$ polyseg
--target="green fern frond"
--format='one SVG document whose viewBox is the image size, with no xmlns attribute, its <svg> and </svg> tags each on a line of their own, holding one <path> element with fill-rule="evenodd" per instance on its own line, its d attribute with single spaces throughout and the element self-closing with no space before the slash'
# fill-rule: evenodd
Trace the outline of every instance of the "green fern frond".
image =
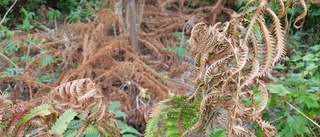
<svg viewBox="0 0 320 137">
<path fill-rule="evenodd" d="M 48 104 L 45 104 L 34 108 L 27 114 L 22 117 L 15 128 L 16 129 L 12 132 L 12 136 L 23 136 L 24 134 L 25 129 L 29 123 L 31 121 L 36 119 L 37 118 L 44 118 L 46 116 L 53 114 L 56 114 L 55 111 L 52 106 Z M 51 117 L 55 117 L 55 115 L 54 116 Z"/>
<path fill-rule="evenodd" d="M 28 114 L 22 117 L 22 118 L 17 125 L 16 128 L 17 129 L 21 128 L 21 126 L 25 124 L 28 121 L 37 116 L 39 116 L 44 117 L 53 113 L 56 113 L 52 106 L 53 105 L 48 104 L 44 104 L 42 105 L 41 105 L 32 109 Z"/>
<path fill-rule="evenodd" d="M 167 137 L 180 137 L 181 135 L 177 126 L 175 125 L 171 125 L 173 126 L 166 126 L 166 128 L 165 132 Z"/>
<path fill-rule="evenodd" d="M 77 131 L 75 130 L 68 130 L 64 135 L 64 137 L 75 137 L 77 133 Z"/>
<path fill-rule="evenodd" d="M 84 134 L 87 136 L 89 135 L 93 136 L 94 135 L 98 136 L 99 134 L 99 130 L 95 127 L 93 125 L 89 125 L 85 130 L 83 133 Z"/>
<path fill-rule="evenodd" d="M 142 134 L 140 132 L 133 128 L 134 127 L 129 126 L 121 121 L 120 120 L 116 120 L 116 122 L 120 130 L 121 135 L 122 134 L 129 133 L 140 135 Z"/>
<path fill-rule="evenodd" d="M 69 109 L 63 113 L 56 122 L 51 128 L 50 131 L 49 129 L 50 134 L 55 134 L 62 135 L 66 130 L 69 124 L 74 118 L 77 114 L 74 110 L 70 109 Z"/>
<path fill-rule="evenodd" d="M 159 124 L 160 120 L 159 118 L 151 118 L 151 119 L 147 121 L 146 129 L 145 132 L 145 136 L 148 137 L 153 137 L 154 135 L 154 131 L 155 133 L 158 127 L 158 122 Z"/>
</svg>

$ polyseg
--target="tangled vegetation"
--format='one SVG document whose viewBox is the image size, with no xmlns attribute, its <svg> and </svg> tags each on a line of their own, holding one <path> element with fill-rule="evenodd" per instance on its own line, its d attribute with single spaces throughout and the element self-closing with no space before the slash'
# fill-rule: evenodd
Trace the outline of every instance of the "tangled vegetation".
<svg viewBox="0 0 320 137">
<path fill-rule="evenodd" d="M 138 0 L 135 4 L 121 0 L 92 0 L 72 0 L 62 1 L 30 0 L 26 1 L 6 0 L 0 3 L 0 12 L 6 12 L 0 25 L 0 122 L 0 134 L 8 136 L 144 136 L 148 137 L 157 136 L 259 136 L 316 136 L 320 134 L 319 129 L 320 94 L 319 85 L 320 81 L 319 64 L 319 30 L 308 28 L 310 18 L 319 17 L 319 2 L 312 0 L 307 1 L 263 0 L 217 0 L 213 1 L 171 0 Z M 310 43 L 300 41 L 305 39 L 313 41 L 305 48 L 291 45 Z M 311 26 L 320 28 L 316 18 Z M 22 20 L 13 20 L 14 15 L 20 16 Z M 303 33 L 303 29 L 311 31 L 308 35 Z M 10 13 L 11 8 L 18 12 Z M 286 37 L 292 40 L 287 41 Z"/>
</svg>

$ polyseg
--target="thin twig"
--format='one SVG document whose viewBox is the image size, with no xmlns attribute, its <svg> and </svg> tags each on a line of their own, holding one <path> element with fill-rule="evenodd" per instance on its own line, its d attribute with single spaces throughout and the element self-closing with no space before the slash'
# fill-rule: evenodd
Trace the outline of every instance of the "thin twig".
<svg viewBox="0 0 320 137">
<path fill-rule="evenodd" d="M 16 3 L 18 1 L 16 0 L 14 2 L 9 9 L 8 9 L 0 23 L 0 25 L 3 23 L 6 17 L 9 12 L 13 7 Z"/>
<path fill-rule="evenodd" d="M 16 67 L 18 74 L 20 71 L 20 70 L 18 66 L 13 62 L 5 55 L 1 53 L 0 54 L 1 56 L 7 60 L 13 65 Z M 11 9 L 12 9 L 15 4 L 16 4 L 17 0 L 15 0 L 13 4 L 11 6 L 7 11 L 3 17 L 0 23 L 0 25 L 3 23 L 7 15 Z"/>
<path fill-rule="evenodd" d="M 17 73 L 21 73 L 23 76 L 23 74 L 20 70 L 18 66 L 13 62 L 5 55 L 1 53 L 0 54 L 1 56 L 7 60 L 13 65 L 15 65 L 13 66 L 17 69 Z"/>
</svg>

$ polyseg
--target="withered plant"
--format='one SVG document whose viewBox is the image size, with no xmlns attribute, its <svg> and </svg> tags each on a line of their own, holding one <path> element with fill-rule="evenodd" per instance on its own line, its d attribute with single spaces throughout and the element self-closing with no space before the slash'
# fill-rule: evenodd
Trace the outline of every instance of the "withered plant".
<svg viewBox="0 0 320 137">
<path fill-rule="evenodd" d="M 227 136 L 256 136 L 256 131 L 258 128 L 262 130 L 264 136 L 275 136 L 277 132 L 275 127 L 262 119 L 261 115 L 267 104 L 268 98 L 268 92 L 265 83 L 261 78 L 270 75 L 270 71 L 276 62 L 280 60 L 285 54 L 284 34 L 287 28 L 287 21 L 286 16 L 288 7 L 292 4 L 291 1 L 276 0 L 278 7 L 277 13 L 268 6 L 270 0 L 250 0 L 241 13 L 235 13 L 231 14 L 231 20 L 223 23 L 219 22 L 209 26 L 202 22 L 195 25 L 191 32 L 190 43 L 191 47 L 189 53 L 194 59 L 194 65 L 195 91 L 183 102 L 182 108 L 174 104 L 157 107 L 151 112 L 150 119 L 147 126 L 146 134 L 151 136 L 156 135 L 148 131 L 166 132 L 166 135 L 171 134 L 186 136 L 211 136 L 214 129 L 226 129 Z M 301 4 L 303 8 L 303 14 L 297 17 L 294 26 L 299 27 L 299 22 L 306 14 L 306 10 L 305 1 L 301 0 L 294 4 Z M 162 118 L 164 123 L 160 124 L 163 128 L 159 129 L 155 128 L 161 120 Z M 182 102 L 181 99 L 172 99 L 171 102 Z M 174 126 L 178 126 L 180 133 L 173 131 L 176 130 Z M 266 22 L 267 18 L 271 22 Z M 168 115 L 163 113 L 168 111 Z"/>
<path fill-rule="evenodd" d="M 196 84 L 196 88 L 193 94 L 187 99 L 186 103 L 190 102 L 198 97 L 202 98 L 199 110 L 200 114 L 199 120 L 191 128 L 184 131 L 182 135 L 186 136 L 199 130 L 203 135 L 210 135 L 213 129 L 218 128 L 226 128 L 228 136 L 255 136 L 255 130 L 250 125 L 255 122 L 262 131 L 264 136 L 272 136 L 276 135 L 276 128 L 267 122 L 262 120 L 261 113 L 267 105 L 268 97 L 268 93 L 265 84 L 260 78 L 268 74 L 276 62 L 282 58 L 285 52 L 284 38 L 286 27 L 281 21 L 285 16 L 287 12 L 287 8 L 290 3 L 289 1 L 276 0 L 279 6 L 277 14 L 268 6 L 269 0 L 252 0 L 247 4 L 242 12 L 238 14 L 232 14 L 232 19 L 224 23 L 217 23 L 209 27 L 204 23 L 199 23 L 192 29 L 190 41 L 191 47 L 189 54 L 194 57 L 194 73 Z M 272 19 L 270 23 L 266 23 L 266 18 Z M 300 21 L 304 14 L 296 19 Z M 303 6 L 305 6 L 304 1 L 300 1 Z M 250 100 L 247 103 L 243 100 Z"/>
<path fill-rule="evenodd" d="M 120 136 L 120 132 L 115 121 L 114 115 L 107 110 L 107 100 L 103 95 L 101 90 L 89 79 L 80 79 L 62 84 L 54 89 L 46 96 L 26 102 L 22 102 L 15 105 L 9 100 L 7 95 L 1 92 L 0 96 L 1 102 L 1 111 L 0 117 L 1 125 L 0 132 L 4 135 L 15 136 L 17 137 L 26 135 L 27 136 L 59 136 L 66 135 L 65 133 L 68 129 L 72 133 L 66 134 L 70 136 L 78 136 L 90 133 L 95 133 L 107 136 Z"/>
</svg>

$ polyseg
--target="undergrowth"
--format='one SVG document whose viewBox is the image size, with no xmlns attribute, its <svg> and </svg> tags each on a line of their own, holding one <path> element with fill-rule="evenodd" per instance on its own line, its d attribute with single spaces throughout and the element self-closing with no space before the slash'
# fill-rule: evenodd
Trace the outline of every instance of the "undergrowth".
<svg viewBox="0 0 320 137">
<path fill-rule="evenodd" d="M 291 15 L 288 22 L 298 28 L 302 27 L 300 20 L 306 16 L 307 6 L 304 1 L 300 1 L 300 17 L 299 15 L 293 23 L 293 14 L 289 1 L 260 1 L 249 1 L 244 8 L 240 8 L 241 13 L 232 15 L 232 19 L 224 24 L 218 23 L 208 28 L 204 23 L 199 23 L 193 28 L 190 39 L 191 47 L 189 52 L 195 59 L 195 75 L 196 81 L 195 90 L 192 96 L 184 100 L 180 100 L 179 105 L 175 105 L 176 101 L 170 100 L 171 105 L 166 105 L 162 104 L 155 108 L 149 115 L 151 119 L 147 122 L 146 136 L 153 136 L 173 134 L 172 136 L 193 136 L 195 135 L 204 136 L 269 136 L 281 135 L 282 136 L 317 136 L 319 125 L 317 124 L 319 111 L 318 83 L 319 79 L 318 75 L 319 69 L 315 62 L 318 62 L 318 45 L 312 46 L 306 50 L 308 52 L 293 51 L 293 58 L 285 57 L 286 65 L 277 64 L 276 68 L 286 70 L 288 75 L 279 80 L 274 79 L 270 74 L 272 67 L 286 54 L 284 49 L 285 45 L 285 32 L 289 32 L 286 15 L 288 8 Z M 263 81 L 259 78 L 266 76 L 273 78 L 277 84 L 268 85 L 269 92 L 274 93 L 270 99 L 266 87 Z M 290 70 L 285 67 L 292 67 L 295 74 L 291 74 Z M 186 119 L 183 116 L 193 115 Z M 314 12 L 310 15 L 317 16 Z M 265 112 L 261 110 L 268 108 Z M 191 111 L 196 112 L 191 114 Z"/>
<path fill-rule="evenodd" d="M 269 101 L 268 108 L 264 114 L 264 118 L 269 120 L 275 125 L 277 125 L 277 129 L 282 137 L 283 136 L 289 137 L 297 135 L 302 136 L 315 136 L 319 135 L 320 131 L 320 127 L 318 123 L 320 122 L 319 111 L 320 113 L 320 91 L 319 87 L 320 83 L 320 67 L 319 63 L 320 57 L 320 45 L 311 45 L 304 49 L 294 49 L 293 54 L 289 57 L 284 58 L 282 63 L 277 64 L 275 68 L 279 71 L 279 73 L 286 71 L 286 75 L 281 76 L 278 78 L 274 78 L 275 83 L 268 86 L 269 91 L 273 93 L 272 97 Z"/>
<path fill-rule="evenodd" d="M 317 8 L 301 0 L 297 11 L 292 7 L 290 1 L 277 0 L 273 1 L 264 0 L 240 1 L 238 5 L 244 5 L 237 14 L 224 6 L 227 1 L 217 0 L 223 6 L 206 7 L 200 10 L 191 8 L 203 4 L 209 4 L 202 1 L 182 1 L 178 4 L 172 1 L 165 1 L 157 7 L 146 5 L 146 13 L 138 16 L 142 24 L 138 40 L 147 55 L 140 55 L 131 48 L 124 32 L 124 18 L 117 11 L 113 12 L 109 9 L 101 9 L 105 3 L 99 0 L 95 1 L 75 0 L 59 1 L 54 9 L 48 8 L 43 17 L 32 5 L 45 5 L 45 0 L 32 0 L 18 10 L 22 20 L 11 22 L 13 17 L 9 15 L 0 28 L 1 52 L 0 73 L 0 133 L 9 136 L 121 136 L 127 137 L 144 135 L 148 137 L 157 136 L 265 136 L 315 136 L 319 135 L 319 81 L 319 58 L 318 30 L 305 29 L 303 18 L 306 14 L 306 8 L 310 9 L 307 19 L 318 17 Z M 183 81 L 175 83 L 172 78 L 188 70 L 188 64 L 180 62 L 173 53 L 177 54 L 180 59 L 184 59 L 188 48 L 188 53 L 194 60 L 194 89 L 190 96 L 180 96 L 167 99 L 173 96 L 185 94 L 187 82 Z M 299 47 L 289 47 L 293 54 L 286 57 L 285 44 L 285 33 L 292 35 L 293 43 L 301 45 L 300 39 L 311 41 L 311 45 Z M 217 14 L 228 11 L 231 20 L 210 25 L 205 24 L 219 21 Z M 274 66 L 279 73 L 287 73 L 283 77 L 273 78 L 270 74 Z M 13 0 L 5 0 L 0 7 L 7 9 Z M 52 24 L 48 25 L 37 21 L 41 18 L 49 19 Z M 168 19 L 168 10 L 179 11 L 180 16 L 174 14 Z M 122 7 L 111 1 L 111 7 L 123 11 Z M 273 79 L 275 83 L 266 85 L 265 77 Z M 39 28 L 47 32 L 31 33 Z M 287 28 L 292 24 L 303 29 Z M 213 14 L 213 20 L 203 20 Z M 203 14 L 208 8 L 213 9 L 207 14 Z M 320 27 L 314 20 L 312 26 Z M 182 31 L 173 29 L 183 27 Z M 58 27 L 64 22 L 66 26 Z M 20 31 L 12 31 L 13 27 Z M 78 23 L 66 25 L 70 22 Z M 296 16 L 297 12 L 302 16 Z M 276 63 L 282 59 L 282 63 Z"/>
<path fill-rule="evenodd" d="M 49 2 L 46 0 L 32 0 L 17 2 L 15 3 L 15 0 L 4 0 L 0 2 L 0 11 L 4 12 L 9 10 L 9 7 L 14 3 L 18 5 L 14 5 L 14 13 L 8 15 L 3 23 L 10 28 L 21 29 L 28 31 L 31 29 L 41 29 L 48 30 L 53 27 L 57 28 L 58 24 L 57 22 L 59 21 L 59 24 L 66 22 L 64 21 L 71 22 L 78 22 L 88 20 L 93 20 L 97 16 L 96 11 L 100 10 L 102 7 L 107 5 L 107 0 L 89 0 L 91 1 L 83 0 L 57 0 L 57 2 Z M 54 25 L 52 26 L 50 22 L 54 22 Z M 4 18 L 3 13 L 0 18 Z M 62 14 L 66 14 L 68 16 L 62 16 Z M 50 20 L 46 20 L 47 17 Z M 39 20 L 43 22 L 39 22 Z"/>
</svg>

